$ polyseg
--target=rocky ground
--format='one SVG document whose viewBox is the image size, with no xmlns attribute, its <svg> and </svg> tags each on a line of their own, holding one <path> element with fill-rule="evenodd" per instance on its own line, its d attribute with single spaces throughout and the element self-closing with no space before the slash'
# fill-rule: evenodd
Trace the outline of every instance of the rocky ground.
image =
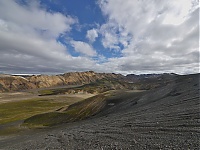
<svg viewBox="0 0 200 150">
<path fill-rule="evenodd" d="M 199 75 L 189 75 L 187 76 L 181 76 L 176 78 L 173 82 L 162 88 L 155 89 L 151 91 L 144 92 L 117 104 L 112 104 L 112 107 L 103 111 L 97 115 L 85 120 L 67 124 L 60 125 L 52 128 L 44 129 L 31 130 L 16 136 L 8 137 L 1 137 L 0 142 L 0 149 L 18 149 L 22 150 L 29 149 L 27 150 L 44 149 L 48 150 L 55 149 L 123 149 L 196 149 L 200 149 L 200 116 L 199 83 Z"/>
</svg>

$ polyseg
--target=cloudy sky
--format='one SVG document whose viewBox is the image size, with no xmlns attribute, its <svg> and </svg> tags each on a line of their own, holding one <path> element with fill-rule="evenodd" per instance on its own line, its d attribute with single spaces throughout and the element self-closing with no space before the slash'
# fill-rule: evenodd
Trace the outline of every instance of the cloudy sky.
<svg viewBox="0 0 200 150">
<path fill-rule="evenodd" d="M 68 72 L 73 71 L 86 71 L 91 70 L 99 72 L 112 72 L 125 74 L 132 73 L 136 74 L 147 73 L 155 73 L 172 72 L 180 74 L 199 73 L 199 0 L 72 0 L 0 0 L 0 73 L 23 74 L 51 74 Z"/>
</svg>

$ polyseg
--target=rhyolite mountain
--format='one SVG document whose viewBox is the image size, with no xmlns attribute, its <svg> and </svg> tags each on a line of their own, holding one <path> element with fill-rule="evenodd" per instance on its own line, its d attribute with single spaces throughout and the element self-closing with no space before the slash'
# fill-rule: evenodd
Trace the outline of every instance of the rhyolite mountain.
<svg viewBox="0 0 200 150">
<path fill-rule="evenodd" d="M 1 74 L 0 77 L 0 92 L 20 91 L 23 90 L 41 88 L 53 87 L 57 86 L 70 85 L 83 85 L 96 82 L 97 81 L 99 81 L 103 79 L 113 81 L 113 80 L 122 82 L 119 84 L 126 83 L 135 83 L 135 88 L 142 88 L 140 83 L 146 81 L 154 83 L 154 86 L 157 86 L 154 81 L 161 81 L 164 79 L 170 79 L 177 75 L 173 74 L 148 74 L 138 75 L 130 74 L 126 76 L 120 74 L 110 73 L 97 73 L 92 71 L 89 71 L 85 72 L 72 72 L 56 75 L 33 75 L 27 76 L 29 75 L 24 76 L 14 75 L 9 75 Z M 145 86 L 147 86 L 146 83 Z M 126 87 L 128 86 L 123 86 Z"/>
</svg>

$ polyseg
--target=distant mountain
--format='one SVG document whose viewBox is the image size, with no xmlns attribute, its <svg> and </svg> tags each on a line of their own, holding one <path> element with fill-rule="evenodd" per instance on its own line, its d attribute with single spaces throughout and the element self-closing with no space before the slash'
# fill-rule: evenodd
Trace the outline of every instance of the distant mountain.
<svg viewBox="0 0 200 150">
<path fill-rule="evenodd" d="M 69 85 L 80 85 L 87 84 L 93 82 L 97 81 L 95 80 L 106 79 L 118 79 L 120 80 L 124 78 L 124 76 L 120 74 L 108 73 L 96 73 L 92 71 L 88 71 L 86 72 L 72 72 L 59 75 L 35 75 L 29 76 L 9 75 L 3 75 L 5 74 L 0 75 L 0 92 L 4 92 L 15 91 L 30 89 L 41 88 L 52 87 L 56 86 Z"/>
<path fill-rule="evenodd" d="M 153 79 L 162 80 L 160 79 L 170 78 L 174 76 L 177 76 L 177 74 L 171 73 L 165 73 L 163 74 L 142 74 L 138 75 L 132 74 L 128 74 L 126 77 L 127 81 L 132 82 L 137 82 L 143 80 L 143 81 L 147 79 L 149 80 L 150 78 L 150 80 Z"/>
<path fill-rule="evenodd" d="M 23 77 L 19 76 L 4 75 L 0 75 L 0 92 L 18 91 L 28 89 L 32 89 L 37 88 L 35 84 L 30 82 L 29 80 Z"/>
<path fill-rule="evenodd" d="M 172 79 L 170 78 L 176 75 L 174 74 L 149 74 L 137 75 L 131 74 L 126 76 L 120 75 L 122 74 L 108 73 L 97 73 L 92 71 L 88 71 L 86 72 L 73 72 L 56 75 L 33 75 L 29 76 L 25 75 L 9 75 L 1 74 L 0 77 L 0 92 L 18 91 L 30 89 L 43 88 L 60 86 L 67 85 L 84 85 L 92 83 L 92 85 L 86 85 L 89 86 L 94 86 L 94 85 L 98 88 L 98 92 L 102 90 L 100 86 L 98 85 L 97 84 L 101 84 L 101 86 L 103 85 L 107 87 L 106 89 L 108 90 L 113 88 L 114 89 L 119 88 L 117 89 L 130 88 L 129 82 L 130 83 L 135 83 L 135 87 L 140 89 L 151 87 L 153 85 L 147 85 L 146 83 L 150 81 L 151 82 L 158 82 L 159 80 L 168 79 Z M 145 83 L 145 85 L 141 85 L 141 82 Z M 157 85 L 154 84 L 153 87 Z M 110 81 L 112 82 L 107 82 Z"/>
</svg>

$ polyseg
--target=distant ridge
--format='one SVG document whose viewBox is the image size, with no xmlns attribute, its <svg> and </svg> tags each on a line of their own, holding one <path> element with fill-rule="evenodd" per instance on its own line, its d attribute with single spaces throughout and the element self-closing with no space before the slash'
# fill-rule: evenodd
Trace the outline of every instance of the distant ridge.
<svg viewBox="0 0 200 150">
<path fill-rule="evenodd" d="M 109 73 L 97 73 L 93 71 L 88 71 L 84 72 L 71 72 L 62 74 L 54 75 L 28 75 L 24 74 L 20 75 L 16 75 L 0 74 L 0 92 L 4 92 L 17 91 L 30 89 L 43 88 L 59 86 L 68 85 L 82 85 L 92 83 L 102 79 L 111 80 L 117 80 L 123 82 L 132 83 L 147 79 L 147 78 L 151 78 L 152 79 L 157 78 L 161 80 L 162 78 L 167 77 L 175 76 L 177 74 L 148 74 L 136 75 L 132 74 L 128 75 L 125 76 L 121 74 Z"/>
</svg>

